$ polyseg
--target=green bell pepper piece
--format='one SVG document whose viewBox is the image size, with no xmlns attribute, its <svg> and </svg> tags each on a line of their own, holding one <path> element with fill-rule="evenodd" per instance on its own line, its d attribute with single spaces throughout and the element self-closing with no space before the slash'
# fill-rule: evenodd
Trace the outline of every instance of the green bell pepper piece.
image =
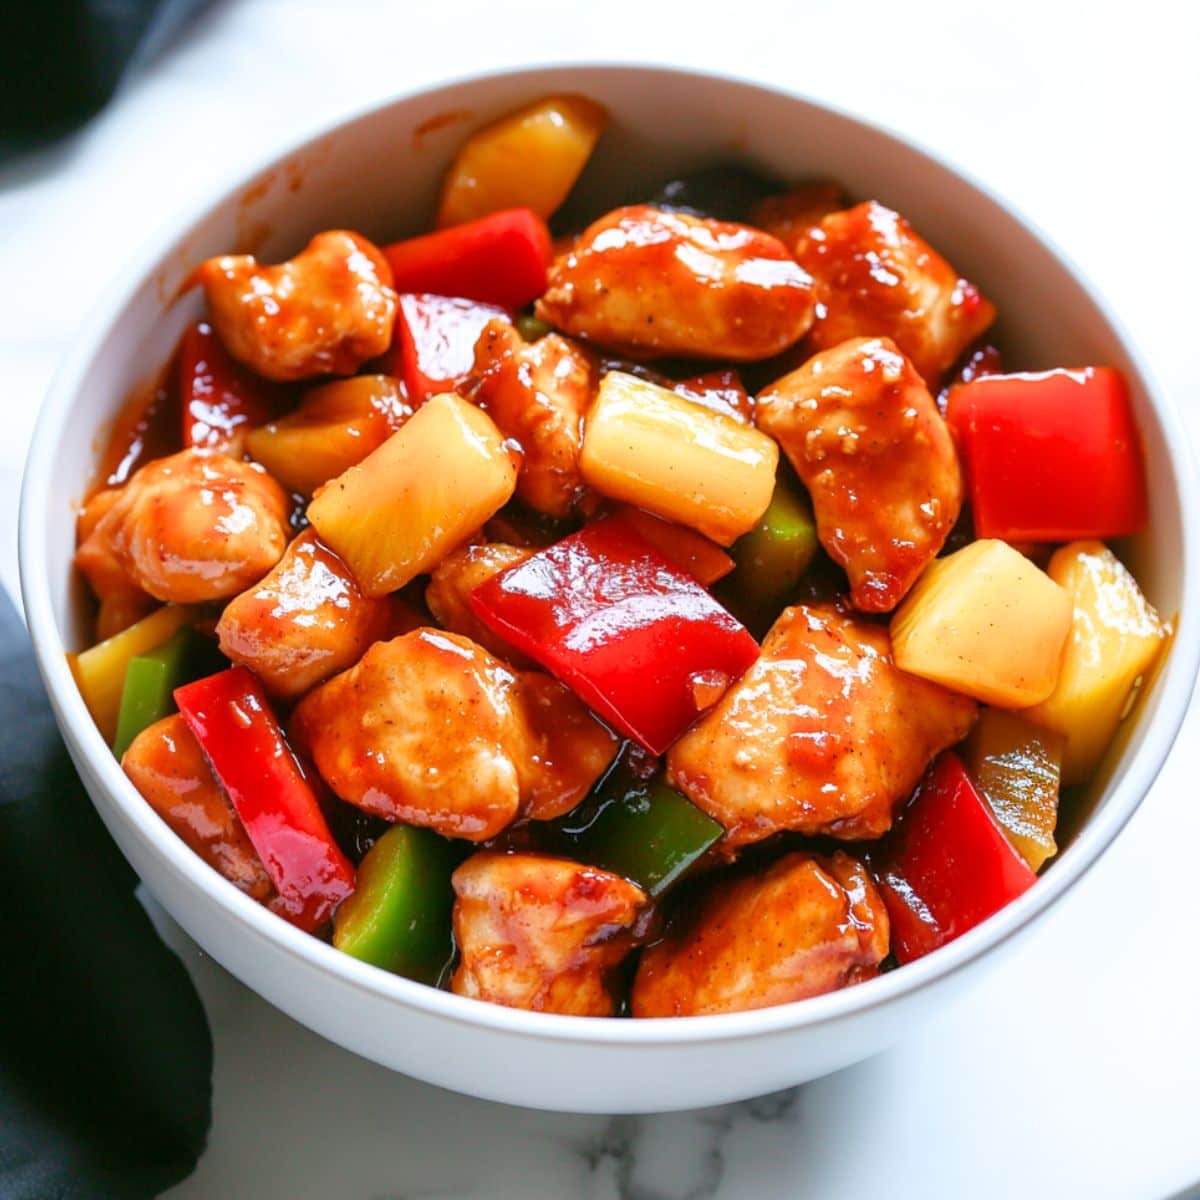
<svg viewBox="0 0 1200 1200">
<path fill-rule="evenodd" d="M 552 331 L 553 327 L 544 321 L 530 313 L 523 313 L 516 318 L 515 325 L 518 332 L 525 342 L 533 343 L 539 340 L 544 336 Z"/>
<path fill-rule="evenodd" d="M 459 846 L 426 829 L 396 824 L 374 844 L 359 864 L 356 889 L 337 909 L 334 920 L 333 944 L 342 952 L 402 976 L 436 986 L 442 981 L 454 953 L 451 923 L 454 896 L 450 876 L 464 856 Z"/>
<path fill-rule="evenodd" d="M 655 897 L 666 890 L 725 833 L 722 826 L 661 780 L 642 781 L 617 767 L 602 787 L 596 803 L 583 806 L 564 821 L 563 833 L 572 845 L 573 854 L 581 861 L 626 877 Z"/>
<path fill-rule="evenodd" d="M 154 650 L 131 659 L 127 665 L 112 750 L 119 760 L 139 733 L 177 709 L 172 695 L 175 688 L 217 670 L 224 661 L 211 640 L 202 636 L 189 626 L 184 626 Z"/>
<path fill-rule="evenodd" d="M 818 548 L 817 534 L 810 503 L 799 487 L 782 478 L 777 480 L 772 499 L 759 523 L 734 543 L 729 550 L 737 565 L 727 582 L 751 608 L 778 610 L 796 588 L 811 564 Z"/>
</svg>

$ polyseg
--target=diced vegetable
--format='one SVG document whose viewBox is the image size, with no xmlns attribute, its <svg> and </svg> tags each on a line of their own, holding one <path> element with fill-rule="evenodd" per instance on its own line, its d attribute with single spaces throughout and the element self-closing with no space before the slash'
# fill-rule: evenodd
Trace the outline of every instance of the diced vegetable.
<svg viewBox="0 0 1200 1200">
<path fill-rule="evenodd" d="M 359 864 L 356 890 L 337 908 L 332 942 L 342 952 L 397 974 L 436 986 L 455 955 L 450 922 L 454 898 L 450 876 L 464 856 L 453 843 L 425 829 L 398 825 L 385 832 Z"/>
<path fill-rule="evenodd" d="M 1006 836 L 954 753 L 945 751 L 931 769 L 902 813 L 883 848 L 871 861 L 892 922 L 892 951 L 901 963 L 911 962 L 967 932 L 1032 886 L 1037 877 Z"/>
<path fill-rule="evenodd" d="M 691 527 L 724 546 L 754 527 L 770 504 L 779 452 L 775 442 L 758 430 L 685 399 L 671 391 L 629 374 L 612 370 L 603 377 L 585 427 L 580 466 L 585 481 L 601 493 Z"/>
<path fill-rule="evenodd" d="M 457 390 L 473 371 L 475 345 L 488 322 L 495 319 L 510 320 L 510 314 L 499 307 L 470 300 L 427 294 L 403 294 L 399 299 L 395 341 L 383 364 L 402 376 L 412 405 L 418 406 L 437 393 Z"/>
<path fill-rule="evenodd" d="M 412 412 L 402 382 L 388 375 L 366 375 L 335 381 L 310 390 L 296 411 L 245 434 L 245 451 L 290 491 L 310 496 L 315 490 L 367 456 L 405 422 Z"/>
<path fill-rule="evenodd" d="M 686 571 L 707 587 L 727 575 L 734 569 L 734 559 L 710 540 L 690 529 L 630 506 L 622 506 L 617 516 L 635 529 L 638 534 L 674 565 Z"/>
<path fill-rule="evenodd" d="M 308 506 L 308 518 L 320 537 L 349 566 L 365 593 L 373 597 L 394 591 L 430 568 L 507 503 L 515 489 L 518 462 L 494 424 L 485 413 L 451 393 L 432 398 L 396 433 L 366 459 L 329 483 Z"/>
<path fill-rule="evenodd" d="M 947 416 L 962 446 L 969 476 L 976 535 L 1015 541 L 1066 541 L 1079 538 L 1108 538 L 1136 533 L 1144 527 L 1148 515 L 1141 446 L 1124 380 L 1116 369 L 1090 367 L 1077 370 L 1054 370 L 1041 373 L 985 376 L 952 390 Z"/>
<path fill-rule="evenodd" d="M 551 325 L 530 313 L 523 313 L 516 318 L 515 325 L 522 339 L 529 343 L 536 342 L 554 330 Z"/>
<path fill-rule="evenodd" d="M 963 748 L 964 763 L 1010 840 L 1034 871 L 1039 870 L 1046 860 L 1057 853 L 1054 832 L 1057 821 L 1060 775 L 1064 739 L 1060 734 L 1033 724 L 1025 714 L 985 707 Z"/>
<path fill-rule="evenodd" d="M 1128 715 L 1164 644 L 1166 632 L 1154 608 L 1148 603 L 1131 574 L 1109 549 L 1095 541 L 1082 541 L 1061 548 L 1051 557 L 1048 574 L 1068 592 L 1073 608 L 1073 620 L 1057 686 L 1047 700 L 1026 712 L 1029 719 L 1066 737 L 1062 768 L 1064 784 L 1085 783 L 1093 774 L 1124 717 Z"/>
<path fill-rule="evenodd" d="M 1071 621 L 1071 599 L 1060 586 L 1017 551 L 1002 541 L 983 539 L 929 565 L 893 617 L 891 628 L 894 659 L 899 668 L 1001 708 L 1022 708 L 1041 702 L 1054 690 Z"/>
<path fill-rule="evenodd" d="M 179 629 L 162 645 L 144 655 L 139 655 L 131 659 L 126 670 L 113 747 L 114 756 L 120 759 L 136 736 L 144 729 L 174 711 L 173 690 L 191 679 L 218 670 L 223 661 L 214 642 L 186 626 Z"/>
<path fill-rule="evenodd" d="M 385 247 L 383 252 L 392 269 L 395 289 L 401 293 L 429 293 L 450 297 L 459 297 L 515 309 L 530 303 L 544 291 L 551 254 L 551 237 L 543 219 L 528 208 L 515 208 Z"/>
<path fill-rule="evenodd" d="M 178 359 L 180 396 L 183 427 L 183 446 L 228 450 L 245 430 L 264 423 L 279 403 L 278 389 L 234 361 L 228 354 L 207 322 L 200 322 L 188 329 L 181 340 Z"/>
<path fill-rule="evenodd" d="M 471 608 L 489 628 L 572 687 L 602 718 L 658 755 L 756 659 L 759 649 L 753 638 L 692 577 L 669 562 L 630 527 L 617 519 L 590 525 L 482 584 L 471 594 Z"/>
<path fill-rule="evenodd" d="M 563 819 L 563 831 L 572 846 L 571 857 L 631 879 L 653 897 L 662 894 L 725 833 L 722 826 L 661 780 L 642 780 L 619 764 L 604 782 L 595 798 Z"/>
<path fill-rule="evenodd" d="M 176 689 L 174 700 L 235 809 L 278 894 L 276 911 L 309 933 L 329 921 L 336 906 L 354 890 L 356 874 L 331 835 L 313 789 L 288 746 L 260 684 L 244 667 L 236 667 Z"/>
<path fill-rule="evenodd" d="M 445 177 L 437 218 L 438 227 L 455 225 L 512 207 L 527 207 L 547 219 L 563 202 L 589 158 L 608 118 L 602 106 L 582 96 L 566 94 L 549 96 L 506 115 L 478 130 L 463 144 Z"/>
<path fill-rule="evenodd" d="M 793 594 L 812 562 L 819 545 L 811 507 L 798 484 L 781 477 L 776 483 L 770 503 L 755 527 L 736 541 L 730 549 L 737 566 L 728 583 L 749 609 L 774 616 Z"/>
<path fill-rule="evenodd" d="M 115 737 L 126 672 L 130 660 L 161 645 L 181 627 L 194 619 L 195 610 L 187 606 L 168 605 L 159 609 L 117 634 L 76 655 L 68 655 L 68 660 L 84 700 L 102 735 L 111 743 Z"/>
</svg>

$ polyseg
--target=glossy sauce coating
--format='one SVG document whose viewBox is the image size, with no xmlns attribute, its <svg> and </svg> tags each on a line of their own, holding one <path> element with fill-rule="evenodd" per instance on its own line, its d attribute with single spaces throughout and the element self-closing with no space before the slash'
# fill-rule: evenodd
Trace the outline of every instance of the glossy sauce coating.
<svg viewBox="0 0 1200 1200">
<path fill-rule="evenodd" d="M 815 279 L 816 316 L 807 341 L 813 351 L 821 351 L 855 336 L 891 337 L 932 389 L 972 341 L 981 335 L 995 317 L 995 308 L 895 212 L 872 200 L 827 216 L 795 244 L 796 259 Z"/>
<path fill-rule="evenodd" d="M 784 192 L 765 197 L 753 206 L 748 217 L 748 223 L 769 233 L 790 247 L 829 214 L 845 208 L 848 199 L 841 185 L 831 180 L 816 179 L 800 183 Z"/>
<path fill-rule="evenodd" d="M 472 856 L 454 872 L 454 931 L 461 958 L 450 987 L 457 994 L 527 1010 L 586 1016 L 612 1016 L 616 1009 L 616 998 L 607 976 L 632 947 L 631 931 L 647 901 L 644 891 L 618 875 L 563 859 L 527 854 L 481 853 Z"/>
<path fill-rule="evenodd" d="M 757 425 L 779 442 L 811 495 L 820 540 L 832 559 L 848 571 L 853 605 L 866 612 L 888 612 L 897 605 L 929 561 L 938 553 L 959 516 L 964 487 L 956 451 L 948 429 L 920 376 L 888 339 L 853 339 L 819 354 L 760 394 L 756 407 Z"/>
<path fill-rule="evenodd" d="M 975 701 L 899 671 L 893 663 L 887 629 L 842 614 L 832 607 L 800 605 L 785 610 L 765 638 L 759 660 L 725 694 L 721 701 L 669 749 L 667 760 L 669 782 L 727 829 L 726 842 L 737 847 L 785 830 L 857 841 L 879 836 L 891 826 L 895 806 L 910 793 L 930 760 L 942 749 L 962 740 L 977 713 Z"/>
<path fill-rule="evenodd" d="M 198 603 L 231 597 L 261 579 L 280 559 L 287 544 L 290 501 L 279 485 L 259 467 L 218 454 L 189 450 L 146 464 L 123 488 L 77 550 L 75 563 L 101 595 L 112 586 L 122 571 L 128 583 L 165 602 Z"/>
<path fill-rule="evenodd" d="M 425 600 L 431 614 L 444 629 L 468 637 L 491 653 L 515 666 L 525 666 L 530 662 L 479 620 L 472 611 L 469 602 L 471 592 L 488 579 L 532 557 L 534 549 L 495 542 L 463 546 L 446 556 L 432 571 L 425 593 Z"/>
<path fill-rule="evenodd" d="M 397 304 L 390 267 L 379 250 L 359 234 L 335 229 L 316 235 L 301 254 L 279 265 L 263 266 L 251 255 L 229 255 L 207 260 L 196 270 L 195 279 L 204 288 L 214 326 L 229 354 L 267 379 L 283 381 L 304 379 L 326 374 L 350 375 L 363 363 L 384 353 L 391 344 Z"/>
<path fill-rule="evenodd" d="M 696 1016 L 763 1008 L 826 993 L 873 977 L 888 951 L 889 923 L 885 906 L 864 864 L 840 851 L 825 859 L 798 852 L 783 856 L 759 874 L 717 880 L 667 934 L 643 953 L 633 988 L 632 1007 L 634 1017 Z"/>
<path fill-rule="evenodd" d="M 567 333 L 632 356 L 681 355 L 746 362 L 772 356 L 796 342 L 808 329 L 813 317 L 812 280 L 776 238 L 749 227 L 640 205 L 614 210 L 589 227 L 576 245 L 552 266 L 547 290 L 536 306 L 537 315 Z"/>
<path fill-rule="evenodd" d="M 228 799 L 219 787 L 196 740 L 179 714 L 174 714 L 151 725 L 137 736 L 122 759 L 122 768 L 146 800 L 188 846 L 228 880 L 259 902 L 267 902 L 275 892 L 265 869 Z"/>
<path fill-rule="evenodd" d="M 469 639 L 429 627 L 372 646 L 357 665 L 308 694 L 295 711 L 295 724 L 320 773 L 338 796 L 377 816 L 432 828 L 440 834 L 479 842 L 495 835 L 523 814 L 556 815 L 580 801 L 616 754 L 617 741 L 564 686 L 549 681 L 531 684 Z M 559 711 L 547 717 L 543 705 Z"/>
<path fill-rule="evenodd" d="M 554 518 L 568 516 L 586 490 L 579 467 L 584 417 L 596 385 L 590 357 L 582 348 L 557 334 L 549 334 L 532 343 L 525 343 L 516 329 L 506 322 L 492 321 L 486 326 L 475 345 L 474 386 L 470 398 L 490 415 L 503 434 L 521 446 L 523 457 L 517 483 L 517 496 L 533 509 Z"/>
<path fill-rule="evenodd" d="M 307 531 L 291 542 L 280 561 L 264 579 L 229 602 L 216 626 L 221 649 L 228 658 L 251 669 L 274 695 L 289 698 L 298 696 L 356 662 L 373 642 L 385 635 L 389 625 L 390 603 L 387 598 L 367 598 L 341 560 L 319 542 L 312 531 Z"/>
</svg>

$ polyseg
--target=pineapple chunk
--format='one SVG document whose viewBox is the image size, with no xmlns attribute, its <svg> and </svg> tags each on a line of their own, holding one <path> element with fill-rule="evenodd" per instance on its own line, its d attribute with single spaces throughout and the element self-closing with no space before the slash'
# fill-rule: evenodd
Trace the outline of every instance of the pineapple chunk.
<svg viewBox="0 0 1200 1200">
<path fill-rule="evenodd" d="M 1049 575 L 1066 590 L 1073 604 L 1073 622 L 1057 687 L 1045 701 L 1025 714 L 1043 727 L 1059 731 L 1067 738 L 1062 767 L 1063 782 L 1070 784 L 1084 783 L 1092 776 L 1122 719 L 1127 715 L 1162 648 L 1166 632 L 1154 608 L 1145 599 L 1132 575 L 1109 549 L 1098 541 L 1078 541 L 1061 548 L 1050 558 Z"/>
<path fill-rule="evenodd" d="M 296 412 L 248 432 L 245 437 L 245 450 L 288 490 L 306 496 L 364 458 L 386 440 L 413 413 L 399 380 L 386 375 L 369 375 L 340 380 L 309 390 Z"/>
<path fill-rule="evenodd" d="M 432 398 L 398 431 L 362 461 L 325 486 L 308 506 L 308 518 L 321 539 L 347 563 L 367 596 L 391 593 L 430 568 L 481 526 L 513 496 L 519 462 L 488 415 L 451 392 Z"/>
<path fill-rule="evenodd" d="M 901 669 L 998 707 L 1021 708 L 1043 701 L 1054 690 L 1071 621 L 1071 599 L 1061 587 L 1006 542 L 984 538 L 928 566 L 894 616 L 891 625 L 894 660 Z"/>
<path fill-rule="evenodd" d="M 647 381 L 612 370 L 604 376 L 586 421 L 580 466 L 585 482 L 603 495 L 635 505 L 657 515 L 690 526 L 721 545 L 728 545 L 756 526 L 772 500 L 778 457 L 778 445 L 762 432 Z"/>
<path fill-rule="evenodd" d="M 1057 853 L 1054 832 L 1057 820 L 1061 763 L 1065 739 L 1057 732 L 1037 726 L 1023 714 L 992 708 L 984 708 L 963 748 L 962 757 L 972 777 L 985 796 L 1006 835 L 1034 871 L 1039 870 L 1046 860 Z"/>
<path fill-rule="evenodd" d="M 187 606 L 168 605 L 160 608 L 117 634 L 77 654 L 67 655 L 68 661 L 85 703 L 104 738 L 111 743 L 115 734 L 127 667 L 131 658 L 146 654 L 169 639 L 179 628 L 195 619 L 197 610 Z"/>
<path fill-rule="evenodd" d="M 588 160 L 608 120 L 604 107 L 582 95 L 552 95 L 508 114 L 477 131 L 461 147 L 444 180 L 437 220 L 439 228 L 459 224 L 508 208 L 527 207 L 546 219 L 562 204 Z"/>
</svg>

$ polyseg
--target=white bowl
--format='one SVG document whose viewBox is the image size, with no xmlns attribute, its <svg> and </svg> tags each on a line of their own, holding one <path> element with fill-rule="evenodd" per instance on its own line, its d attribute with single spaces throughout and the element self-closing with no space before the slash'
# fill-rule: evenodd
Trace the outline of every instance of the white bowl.
<svg viewBox="0 0 1200 1200">
<path fill-rule="evenodd" d="M 69 751 L 106 826 L 153 894 L 195 940 L 240 979 L 287 1013 L 337 1043 L 393 1069 L 480 1097 L 545 1108 L 606 1112 L 662 1110 L 722 1102 L 791 1085 L 855 1062 L 881 1049 L 999 959 L 1002 946 L 1050 908 L 1102 854 L 1139 804 L 1167 756 L 1192 690 L 1200 647 L 1194 591 L 1198 558 L 1195 490 L 1184 433 L 1141 359 L 1091 288 L 1049 243 L 977 185 L 896 136 L 808 100 L 737 80 L 660 68 L 574 65 L 489 75 L 413 94 L 339 123 L 204 201 L 146 249 L 73 346 L 43 406 L 28 464 L 22 499 L 20 549 L 24 602 L 42 673 Z M 997 332 L 1013 364 L 1026 368 L 1103 363 L 1120 367 L 1129 382 L 1145 443 L 1151 492 L 1150 529 L 1126 547 L 1128 559 L 1155 606 L 1179 620 L 1169 659 L 1092 790 L 1090 817 L 1033 889 L 981 926 L 919 962 L 845 991 L 761 1011 L 681 1020 L 582 1019 L 509 1010 L 433 990 L 352 959 L 274 917 L 212 871 L 161 822 L 124 776 L 83 705 L 63 655 L 85 641 L 81 590 L 71 571 L 75 506 L 93 473 L 103 433 L 126 393 L 165 362 L 181 330 L 199 311 L 196 296 L 171 302 L 190 268 L 209 255 L 251 246 L 268 259 L 287 257 L 322 227 L 350 227 L 381 240 L 420 230 L 428 219 L 440 174 L 467 130 L 541 93 L 578 90 L 606 104 L 614 119 L 582 184 L 599 204 L 626 198 L 632 179 L 654 184 L 690 166 L 734 158 L 758 162 L 785 177 L 830 174 L 860 197 L 877 197 L 900 211 L 999 305 Z"/>
</svg>

